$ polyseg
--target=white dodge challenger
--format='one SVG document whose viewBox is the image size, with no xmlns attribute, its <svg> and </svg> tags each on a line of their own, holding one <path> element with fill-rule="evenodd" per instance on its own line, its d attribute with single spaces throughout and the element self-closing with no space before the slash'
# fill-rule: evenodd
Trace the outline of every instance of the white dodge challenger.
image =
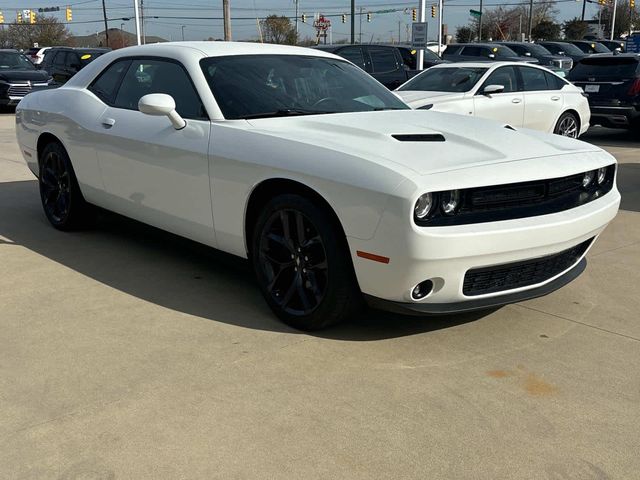
<svg viewBox="0 0 640 480">
<path fill-rule="evenodd" d="M 213 42 L 187 42 L 126 48 L 101 56 L 59 89 L 34 92 L 21 101 L 16 112 L 18 145 L 29 167 L 38 178 L 44 212 L 53 226 L 64 231 L 80 227 L 96 205 L 250 260 L 267 303 L 284 322 L 301 329 L 319 329 L 351 316 L 365 299 L 373 306 L 421 314 L 437 314 L 486 308 L 544 295 L 568 283 L 584 270 L 586 253 L 619 207 L 615 159 L 601 149 L 573 139 L 527 130 L 520 131 L 489 121 L 430 111 L 413 111 L 362 70 L 342 58 L 321 51 L 284 46 Z"/>
</svg>

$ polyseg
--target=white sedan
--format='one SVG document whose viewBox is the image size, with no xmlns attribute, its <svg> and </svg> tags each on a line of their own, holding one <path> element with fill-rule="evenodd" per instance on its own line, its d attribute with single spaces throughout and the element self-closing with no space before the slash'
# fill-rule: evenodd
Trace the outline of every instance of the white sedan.
<svg viewBox="0 0 640 480">
<path fill-rule="evenodd" d="M 620 198 L 615 182 L 616 159 L 599 148 L 576 140 L 531 131 L 519 132 L 491 123 L 444 113 L 411 110 L 375 80 L 346 60 L 322 51 L 273 45 L 213 42 L 189 42 L 124 48 L 98 58 L 59 89 L 31 93 L 18 106 L 16 116 L 18 145 L 29 167 L 38 178 L 44 213 L 53 226 L 64 231 L 81 226 L 92 214 L 93 204 L 250 260 L 266 302 L 283 321 L 301 329 L 317 329 L 343 320 L 358 310 L 364 297 L 373 305 L 420 314 L 452 312 L 486 308 L 546 294 L 573 280 L 585 267 L 585 254 L 617 211 Z"/>
<path fill-rule="evenodd" d="M 588 101 L 582 90 L 545 68 L 529 64 L 511 62 L 481 63 L 439 64 L 414 77 L 396 90 L 397 95 L 414 109 L 427 109 L 491 119 L 506 123 L 514 127 L 524 127 L 576 138 L 589 129 L 590 113 Z"/>
</svg>

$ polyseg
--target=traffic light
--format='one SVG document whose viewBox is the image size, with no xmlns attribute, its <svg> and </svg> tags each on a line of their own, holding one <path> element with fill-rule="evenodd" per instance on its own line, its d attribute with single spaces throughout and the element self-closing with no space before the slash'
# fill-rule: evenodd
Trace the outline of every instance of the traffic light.
<svg viewBox="0 0 640 480">
<path fill-rule="evenodd" d="M 72 20 L 72 11 L 71 7 L 66 7 L 66 20 L 67 22 L 71 22 Z"/>
<path fill-rule="evenodd" d="M 431 8 L 431 17 L 434 18 L 436 17 L 437 10 L 437 6 L 436 5 L 432 5 Z"/>
<path fill-rule="evenodd" d="M 367 13 L 367 22 L 370 22 L 371 20 L 371 13 Z"/>
<path fill-rule="evenodd" d="M 306 14 L 303 14 L 302 13 L 301 18 L 302 23 L 306 23 Z"/>
<path fill-rule="evenodd" d="M 31 24 L 35 24 L 36 22 L 36 13 L 34 10 L 30 10 L 29 19 Z"/>
<path fill-rule="evenodd" d="M 415 9 L 412 9 L 412 21 L 415 22 L 417 21 L 417 9 L 413 8 Z"/>
<path fill-rule="evenodd" d="M 23 15 L 21 11 L 18 11 L 17 13 L 16 22 L 19 24 L 23 23 Z"/>
<path fill-rule="evenodd" d="M 3 12 L 0 11 L 0 24 L 3 24 L 5 20 L 4 21 L 4 17 Z"/>
<path fill-rule="evenodd" d="M 630 0 L 630 8 L 633 9 L 635 8 L 635 0 Z"/>
<path fill-rule="evenodd" d="M 346 23 L 346 14 L 343 14 L 342 13 L 341 18 L 342 23 Z"/>
</svg>

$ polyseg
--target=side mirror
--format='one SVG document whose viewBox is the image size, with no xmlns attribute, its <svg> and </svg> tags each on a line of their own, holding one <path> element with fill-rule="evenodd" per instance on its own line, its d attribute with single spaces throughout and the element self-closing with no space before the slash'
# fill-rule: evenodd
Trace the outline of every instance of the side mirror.
<svg viewBox="0 0 640 480">
<path fill-rule="evenodd" d="M 496 57 L 495 54 L 492 53 L 488 55 L 488 58 L 493 59 L 497 58 Z"/>
<path fill-rule="evenodd" d="M 139 111 L 145 114 L 153 116 L 167 116 L 176 130 L 180 130 L 186 126 L 186 121 L 177 113 L 174 99 L 170 95 L 164 94 L 157 93 L 145 95 L 138 101 L 138 107 Z"/>
<path fill-rule="evenodd" d="M 493 84 L 485 87 L 482 91 L 483 95 L 489 95 L 493 94 L 502 93 L 505 89 L 504 85 L 499 85 Z"/>
<path fill-rule="evenodd" d="M 526 52 L 525 51 L 524 56 L 529 57 L 531 57 L 531 53 L 530 52 Z"/>
</svg>

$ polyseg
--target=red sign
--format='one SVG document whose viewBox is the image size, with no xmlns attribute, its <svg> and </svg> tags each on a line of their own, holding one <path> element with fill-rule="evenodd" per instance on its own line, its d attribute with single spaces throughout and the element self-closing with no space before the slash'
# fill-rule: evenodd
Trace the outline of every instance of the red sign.
<svg viewBox="0 0 640 480">
<path fill-rule="evenodd" d="M 318 30 L 325 31 L 329 29 L 331 25 L 331 23 L 330 19 L 325 17 L 321 15 L 318 19 L 314 21 L 314 27 Z"/>
</svg>

